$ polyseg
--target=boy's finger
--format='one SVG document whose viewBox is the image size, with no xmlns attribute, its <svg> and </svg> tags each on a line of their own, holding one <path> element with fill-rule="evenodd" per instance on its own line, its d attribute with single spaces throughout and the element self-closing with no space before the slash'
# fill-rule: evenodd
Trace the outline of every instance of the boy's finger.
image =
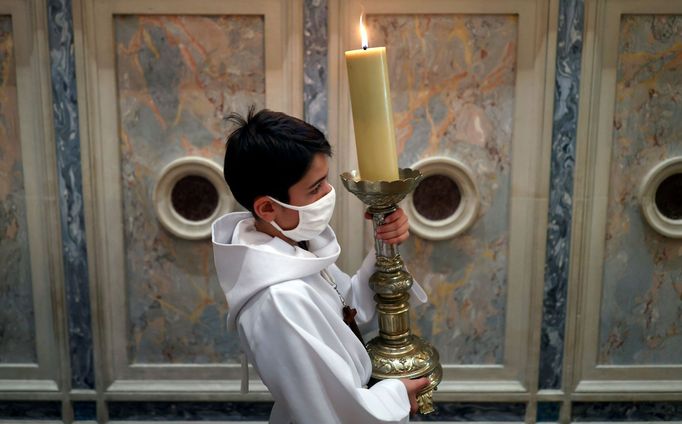
<svg viewBox="0 0 682 424">
<path fill-rule="evenodd" d="M 378 234 L 377 235 L 380 239 L 387 240 L 398 238 L 402 237 L 402 236 L 407 234 L 409 230 L 408 228 L 404 228 L 402 229 L 401 229 L 384 233 Z"/>
<path fill-rule="evenodd" d="M 408 224 L 408 220 L 406 216 L 403 215 L 403 216 L 398 219 L 397 219 L 392 222 L 386 222 L 377 228 L 377 232 L 383 232 L 390 231 L 396 228 L 400 228 L 403 227 Z"/>
<path fill-rule="evenodd" d="M 406 222 L 399 222 L 401 223 L 396 223 L 392 225 L 384 227 L 377 228 L 377 235 L 384 237 L 392 237 L 396 235 L 400 234 L 409 230 L 409 224 Z"/>
<path fill-rule="evenodd" d="M 430 381 L 428 377 L 423 377 L 418 380 L 420 380 L 420 384 L 418 390 L 421 390 L 427 387 L 430 383 Z"/>
<path fill-rule="evenodd" d="M 385 243 L 392 244 L 399 244 L 406 240 L 409 236 L 409 232 L 405 232 L 405 233 L 398 237 L 389 239 L 388 240 L 384 240 Z"/>
<path fill-rule="evenodd" d="M 390 223 L 394 221 L 395 219 L 393 215 L 393 213 L 390 214 L 384 217 L 384 220 L 382 225 L 385 225 Z"/>
<path fill-rule="evenodd" d="M 398 209 L 385 217 L 384 222 L 385 223 L 389 223 L 397 220 L 404 216 L 405 216 L 403 211 L 401 210 L 403 209 L 398 208 Z"/>
</svg>

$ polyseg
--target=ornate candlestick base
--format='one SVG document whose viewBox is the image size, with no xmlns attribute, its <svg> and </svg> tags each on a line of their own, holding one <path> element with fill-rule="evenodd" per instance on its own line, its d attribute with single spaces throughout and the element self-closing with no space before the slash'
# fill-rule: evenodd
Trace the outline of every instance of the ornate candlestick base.
<svg viewBox="0 0 682 424">
<path fill-rule="evenodd" d="M 379 319 L 379 335 L 366 345 L 373 367 L 372 377 L 376 379 L 429 377 L 430 384 L 418 394 L 419 412 L 423 414 L 434 412 L 432 395 L 442 378 L 442 369 L 436 349 L 426 341 L 411 334 L 409 311 L 409 291 L 413 282 L 412 276 L 406 271 L 396 245 L 390 245 L 375 237 L 376 259 L 377 271 L 371 276 L 369 285 L 376 294 L 375 298 Z M 400 169 L 400 179 L 395 181 L 367 181 L 359 179 L 355 171 L 340 175 L 344 186 L 368 207 L 367 211 L 372 214 L 374 230 L 384 222 L 385 216 L 396 210 L 399 202 L 414 189 L 422 176 L 420 171 L 409 169 Z"/>
</svg>

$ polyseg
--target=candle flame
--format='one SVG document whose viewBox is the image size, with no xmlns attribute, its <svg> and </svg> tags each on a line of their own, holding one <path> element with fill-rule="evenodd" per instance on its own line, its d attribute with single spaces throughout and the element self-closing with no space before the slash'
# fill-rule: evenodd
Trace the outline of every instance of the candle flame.
<svg viewBox="0 0 682 424">
<path fill-rule="evenodd" d="M 362 48 L 367 50 L 368 46 L 368 38 L 366 29 L 364 24 L 363 21 L 364 14 L 361 14 L 360 21 L 360 30 L 362 42 Z"/>
</svg>

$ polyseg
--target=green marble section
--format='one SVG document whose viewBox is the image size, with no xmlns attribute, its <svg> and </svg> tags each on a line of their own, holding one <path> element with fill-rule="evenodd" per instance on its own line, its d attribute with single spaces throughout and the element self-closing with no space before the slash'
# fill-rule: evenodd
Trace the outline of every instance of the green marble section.
<svg viewBox="0 0 682 424">
<path fill-rule="evenodd" d="M 35 343 L 33 297 L 24 184 L 17 98 L 17 84 L 15 70 L 14 43 L 11 16 L 0 16 L 0 256 L 1 260 L 0 273 L 0 363 L 35 363 L 37 359 Z"/>
<path fill-rule="evenodd" d="M 429 303 L 415 310 L 412 318 L 415 331 L 435 344 L 440 353 L 442 362 L 448 364 L 501 364 L 504 356 L 510 200 L 511 152 L 518 24 L 516 15 L 370 15 L 367 20 L 370 46 L 386 45 L 387 51 L 400 166 L 410 166 L 420 159 L 436 156 L 455 157 L 469 166 L 480 189 L 481 211 L 474 225 L 469 231 L 450 240 L 435 242 L 413 236 L 400 249 L 410 271 L 429 294 Z"/>
<path fill-rule="evenodd" d="M 599 363 L 612 365 L 649 364 L 682 364 L 682 240 L 663 237 L 650 228 L 640 212 L 637 194 L 643 177 L 653 166 L 669 157 L 682 155 L 682 28 L 682 16 L 650 15 L 624 15 L 621 20 L 611 167 L 610 173 L 600 328 Z"/>
<path fill-rule="evenodd" d="M 238 339 L 226 332 L 227 305 L 214 270 L 210 240 L 188 241 L 179 239 L 164 230 L 157 220 L 152 197 L 155 184 L 162 168 L 176 158 L 193 155 L 207 157 L 222 165 L 225 139 L 229 129 L 223 117 L 233 110 L 244 114 L 251 103 L 262 109 L 265 103 L 264 21 L 262 16 L 126 16 L 115 17 L 116 69 L 118 94 L 125 247 L 125 268 L 128 309 L 129 352 L 132 363 L 221 363 L 238 361 Z"/>
</svg>

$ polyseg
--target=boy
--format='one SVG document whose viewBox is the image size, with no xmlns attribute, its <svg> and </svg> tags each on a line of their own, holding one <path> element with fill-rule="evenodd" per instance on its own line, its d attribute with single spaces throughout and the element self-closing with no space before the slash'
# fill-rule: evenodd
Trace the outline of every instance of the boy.
<svg viewBox="0 0 682 424">
<path fill-rule="evenodd" d="M 256 113 L 251 109 L 246 120 L 234 114 L 229 119 L 238 126 L 228 138 L 224 166 L 224 177 L 236 200 L 250 212 L 229 213 L 213 223 L 213 243 L 216 268 L 229 305 L 228 328 L 237 329 L 243 350 L 272 394 L 275 402 L 270 418 L 271 423 L 395 423 L 408 421 L 410 412 L 416 412 L 416 393 L 429 384 L 426 378 L 414 380 L 383 380 L 366 389 L 371 373 L 371 362 L 362 342 L 353 331 L 355 320 L 363 328 L 376 323 L 375 303 L 367 282 L 374 269 L 375 254 L 371 251 L 356 275 L 351 278 L 334 265 L 341 251 L 329 223 L 334 208 L 335 191 L 327 181 L 331 147 L 321 132 L 307 123 L 284 114 L 265 110 Z M 407 239 L 409 224 L 401 209 L 387 217 L 386 223 L 377 230 L 378 236 L 390 243 L 399 243 Z M 425 302 L 424 292 L 415 283 L 412 295 Z"/>
</svg>

